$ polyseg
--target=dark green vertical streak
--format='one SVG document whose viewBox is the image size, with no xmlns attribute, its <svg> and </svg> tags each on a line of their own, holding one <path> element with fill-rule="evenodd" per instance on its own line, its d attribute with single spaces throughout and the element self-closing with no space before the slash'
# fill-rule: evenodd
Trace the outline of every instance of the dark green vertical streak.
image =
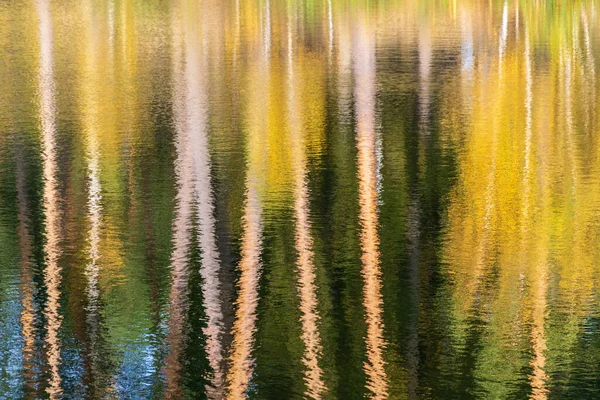
<svg viewBox="0 0 600 400">
<path fill-rule="evenodd" d="M 58 121 L 57 147 L 62 150 L 57 157 L 59 189 L 62 202 L 63 218 L 61 234 L 61 256 L 59 262 L 63 272 L 61 307 L 63 337 L 62 350 L 63 361 L 61 374 L 63 378 L 63 389 L 65 397 L 92 396 L 99 391 L 101 381 L 92 372 L 90 341 L 88 334 L 87 312 L 88 300 L 86 289 L 87 281 L 85 271 L 88 260 L 87 253 L 87 228 L 89 224 L 87 217 L 87 167 L 85 163 L 85 137 L 79 134 L 82 130 L 80 126 L 70 121 Z M 70 87 L 65 90 L 74 90 Z M 70 104 L 65 104 L 65 108 Z"/>
<path fill-rule="evenodd" d="M 469 388 L 455 390 L 457 375 L 457 355 L 450 328 L 456 323 L 452 319 L 451 283 L 441 258 L 444 242 L 445 217 L 448 205 L 448 196 L 456 182 L 457 166 L 455 150 L 445 145 L 446 135 L 451 134 L 443 123 L 444 113 L 462 111 L 461 107 L 442 103 L 446 94 L 439 92 L 448 84 L 453 74 L 441 75 L 449 68 L 458 69 L 457 65 L 444 65 L 435 59 L 457 61 L 457 54 L 444 54 L 434 57 L 431 76 L 440 78 L 432 81 L 428 136 L 424 141 L 425 150 L 424 167 L 417 185 L 421 207 L 420 215 L 422 228 L 420 244 L 421 248 L 419 302 L 419 334 L 421 338 L 419 345 L 420 366 L 419 371 L 419 392 L 423 397 L 435 399 L 444 396 L 448 398 L 461 398 L 473 396 Z M 477 328 L 470 329 L 466 356 L 477 354 L 480 337 Z M 470 366 L 468 374 L 473 374 L 475 366 L 475 358 Z M 480 320 L 476 318 L 473 326 L 478 327 Z"/>
<path fill-rule="evenodd" d="M 39 397 L 43 395 L 45 377 L 43 373 L 44 321 L 41 311 L 43 309 L 45 292 L 43 286 L 43 273 L 44 263 L 43 244 L 44 240 L 43 229 L 44 220 L 42 207 L 43 201 L 42 193 L 43 187 L 42 169 L 41 165 L 39 141 L 25 132 L 18 133 L 17 146 L 21 146 L 23 154 L 26 185 L 26 192 L 29 210 L 29 229 L 32 245 L 31 265 L 32 271 L 32 287 L 34 311 L 34 354 L 30 371 L 21 370 L 21 374 L 24 378 L 24 396 Z M 4 172 L 0 176 L 5 176 Z"/>
<path fill-rule="evenodd" d="M 219 276 L 221 284 L 224 329 L 223 348 L 229 349 L 232 339 L 231 331 L 234 320 L 234 306 L 236 287 L 237 266 L 240 260 L 243 215 L 244 209 L 246 171 L 245 142 L 243 131 L 242 99 L 237 89 L 241 86 L 240 72 L 229 62 L 219 65 L 213 65 L 214 73 L 224 74 L 226 78 L 222 80 L 212 80 L 209 87 L 212 94 L 209 100 L 209 150 L 211 158 L 211 184 L 213 189 L 215 217 L 215 238 L 220 259 L 221 270 Z M 225 53 L 218 56 L 225 58 Z"/>
<path fill-rule="evenodd" d="M 301 398 L 304 390 L 303 377 L 303 366 L 301 359 L 303 352 L 303 345 L 300 338 L 301 334 L 300 314 L 296 283 L 296 266 L 297 254 L 295 248 L 295 235 L 292 206 L 271 210 L 268 203 L 264 210 L 262 270 L 262 278 L 260 283 L 255 354 L 256 358 L 255 383 L 256 387 L 250 391 L 251 397 L 261 399 Z"/>
<path fill-rule="evenodd" d="M 392 398 L 406 398 L 407 373 L 404 344 L 407 338 L 408 312 L 410 308 L 410 293 L 405 275 L 408 258 L 407 209 L 409 205 L 409 184 L 406 165 L 407 151 L 405 145 L 407 128 L 406 124 L 410 122 L 408 110 L 412 110 L 402 86 L 403 80 L 397 80 L 395 67 L 400 63 L 386 63 L 378 67 L 378 114 L 381 127 L 382 163 L 381 173 L 382 179 L 382 190 L 380 194 L 379 220 L 380 254 L 383 287 L 382 292 L 384 308 L 383 319 L 385 327 L 384 332 L 387 345 L 385 356 L 387 364 L 386 370 L 389 381 L 389 393 Z"/>
<path fill-rule="evenodd" d="M 548 378 L 547 385 L 550 392 L 548 398 L 551 400 L 568 398 L 568 384 L 573 380 L 574 355 L 578 346 L 585 346 L 586 337 L 581 329 L 582 325 L 574 326 L 573 321 L 574 317 L 570 309 L 571 300 L 566 292 L 561 286 L 560 266 L 561 260 L 552 253 L 548 262 L 550 269 L 548 291 L 548 304 L 552 305 L 549 309 L 545 327 L 547 331 L 547 348 L 546 371 Z M 577 343 L 573 346 L 572 335 L 575 330 L 579 330 L 578 339 L 583 343 Z M 584 323 L 594 322 L 582 321 Z"/>
<path fill-rule="evenodd" d="M 345 378 L 339 375 L 336 362 L 337 355 L 336 322 L 333 318 L 333 305 L 334 301 L 331 290 L 329 255 L 326 250 L 328 226 L 325 206 L 328 197 L 326 188 L 326 176 L 323 172 L 327 149 L 326 144 L 320 153 L 309 159 L 307 170 L 307 181 L 309 190 L 310 218 L 313 242 L 314 264 L 316 279 L 318 306 L 320 321 L 318 326 L 323 350 L 319 364 L 323 372 L 323 381 L 327 389 L 322 397 L 326 399 L 334 399 L 338 397 L 336 390 Z M 327 111 L 324 129 L 326 134 L 335 123 L 333 114 Z M 326 111 L 336 107 L 334 96 L 328 95 L 326 101 Z M 330 82 L 328 93 L 335 88 Z"/>
<path fill-rule="evenodd" d="M 572 350 L 573 358 L 573 367 L 570 374 L 565 379 L 566 383 L 564 389 L 556 393 L 553 391 L 549 397 L 551 399 L 591 399 L 600 398 L 600 319 L 595 311 L 582 322 L 575 347 Z M 562 393 L 559 397 L 558 393 Z"/>
<path fill-rule="evenodd" d="M 428 108 L 429 115 L 420 116 L 419 94 L 413 85 L 420 80 L 414 73 L 419 67 L 414 66 L 408 70 L 395 71 L 404 79 L 397 79 L 403 83 L 395 99 L 398 103 L 395 123 L 405 130 L 404 144 L 406 164 L 406 178 L 404 183 L 409 199 L 408 207 L 417 207 L 414 218 L 417 229 L 415 242 L 416 248 L 410 248 L 410 241 L 406 242 L 408 252 L 404 259 L 406 267 L 400 279 L 408 293 L 405 298 L 406 304 L 404 316 L 399 318 L 409 324 L 402 329 L 405 335 L 418 335 L 417 350 L 418 364 L 417 377 L 417 397 L 424 398 L 452 398 L 453 374 L 456 369 L 449 327 L 454 323 L 451 319 L 451 292 L 445 270 L 440 258 L 443 243 L 444 217 L 447 207 L 447 197 L 455 182 L 456 164 L 454 151 L 444 146 L 444 128 L 440 111 L 442 97 L 437 90 L 441 85 L 433 78 L 430 83 L 430 104 Z M 434 57 L 431 76 L 440 77 Z M 420 125 L 426 124 L 426 133 Z M 407 361 L 415 355 L 407 355 Z M 402 340 L 403 345 L 407 344 L 408 340 Z M 414 288 L 414 279 L 418 284 Z M 411 351 L 407 347 L 402 351 Z M 418 278 L 412 277 L 417 272 Z"/>
<path fill-rule="evenodd" d="M 28 22 L 23 21 L 25 5 L 11 4 L 1 4 L 0 11 L 3 23 L 2 30 L 3 38 L 0 66 L 0 102 L 2 106 L 0 113 L 0 395 L 9 398 L 18 398 L 36 393 L 35 383 L 41 383 L 41 362 L 36 360 L 33 371 L 25 371 L 22 367 L 18 350 L 22 343 L 21 325 L 19 319 L 22 308 L 20 301 L 20 254 L 18 234 L 18 204 L 16 182 L 16 158 L 19 151 L 26 177 L 27 185 L 35 181 L 37 169 L 29 168 L 28 161 L 38 160 L 39 149 L 36 114 L 35 75 L 37 71 L 37 64 L 31 57 L 31 40 L 35 40 L 37 32 L 28 29 Z M 29 205 L 30 209 L 30 224 L 29 229 L 34 235 L 36 218 L 31 217 L 38 210 L 33 200 Z M 39 280 L 37 265 L 32 261 L 32 274 L 35 281 Z M 42 345 L 38 339 L 35 345 L 37 355 L 42 349 Z M 34 291 L 34 302 L 41 300 Z M 43 324 L 39 319 L 36 323 L 36 328 Z M 19 40 L 5 39 L 19 36 Z M 28 191 L 28 198 L 35 197 Z M 37 243 L 31 242 L 34 250 Z"/>
<path fill-rule="evenodd" d="M 16 189 L 16 173 L 14 165 L 14 153 L 12 147 L 10 151 L 2 150 L 0 161 L 0 170 L 1 174 L 0 183 L 0 390 L 12 396 L 18 396 L 20 391 L 16 384 L 20 379 L 16 363 L 20 361 L 14 350 L 21 338 L 18 322 L 21 305 L 19 301 L 18 290 L 20 279 L 17 229 L 18 225 L 17 213 L 11 211 L 17 209 L 16 200 L 17 196 Z"/>
<path fill-rule="evenodd" d="M 341 116 L 335 111 L 327 119 L 326 142 L 320 181 L 323 185 L 318 189 L 322 194 L 314 212 L 318 220 L 322 221 L 322 226 L 314 226 L 321 236 L 320 245 L 325 256 L 323 266 L 329 286 L 320 290 L 328 292 L 331 302 L 330 314 L 323 316 L 332 322 L 329 330 L 324 335 L 324 343 L 329 344 L 338 380 L 338 385 L 330 388 L 332 397 L 348 399 L 361 398 L 365 395 L 366 378 L 362 367 L 366 359 L 366 347 L 364 341 L 366 330 L 364 319 L 361 267 L 361 257 L 357 171 L 356 163 L 357 157 L 356 144 L 353 129 L 352 108 L 348 107 L 348 116 Z M 336 97 L 332 97 L 327 110 L 334 110 L 339 107 Z"/>
<path fill-rule="evenodd" d="M 162 327 L 163 313 L 169 300 L 172 226 L 174 215 L 174 205 L 175 191 L 172 183 L 173 169 L 173 152 L 169 127 L 170 120 L 157 119 L 151 126 L 155 127 L 151 135 L 154 140 L 148 140 L 139 146 L 138 157 L 134 160 L 135 176 L 140 192 L 136 193 L 142 215 L 137 216 L 136 220 L 141 222 L 140 230 L 143 249 L 143 257 L 149 288 L 150 303 L 151 307 L 150 312 L 152 323 L 150 330 L 152 344 L 155 348 L 154 362 L 153 393 L 162 393 L 162 379 L 160 375 L 166 353 L 163 344 L 167 334 Z M 153 116 L 161 115 L 153 112 Z"/>
</svg>

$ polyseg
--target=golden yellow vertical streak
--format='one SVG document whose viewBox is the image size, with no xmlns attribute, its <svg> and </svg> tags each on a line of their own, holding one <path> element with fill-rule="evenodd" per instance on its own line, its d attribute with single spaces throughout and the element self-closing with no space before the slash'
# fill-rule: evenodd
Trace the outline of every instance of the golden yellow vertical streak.
<svg viewBox="0 0 600 400">
<path fill-rule="evenodd" d="M 47 300 L 44 311 L 46 326 L 47 361 L 50 367 L 50 379 L 46 391 L 51 399 L 58 398 L 62 395 L 61 378 L 59 369 L 61 362 L 61 343 L 59 335 L 62 320 L 59 312 L 60 298 L 61 269 L 58 264 L 60 235 L 60 210 L 56 176 L 57 172 L 56 150 L 55 101 L 55 94 L 53 78 L 53 45 L 51 19 L 48 0 L 36 0 L 39 23 L 40 45 L 40 69 L 39 73 L 40 115 L 42 134 L 42 158 L 44 185 L 43 194 L 43 201 L 45 221 L 45 232 L 46 242 L 44 246 L 45 261 L 44 280 L 47 292 Z"/>
<path fill-rule="evenodd" d="M 20 148 L 16 153 L 17 174 L 18 226 L 18 236 L 20 252 L 21 302 L 22 309 L 20 318 L 21 330 L 23 341 L 22 353 L 23 359 L 22 367 L 26 378 L 25 383 L 26 386 L 33 387 L 33 382 L 30 381 L 33 373 L 32 366 L 35 349 L 35 309 L 33 289 L 34 285 L 31 267 L 32 245 L 31 238 L 28 230 L 30 221 L 27 197 L 26 194 L 26 181 L 24 163 L 22 151 Z"/>
<path fill-rule="evenodd" d="M 482 239 L 479 244 L 479 248 L 477 252 L 477 258 L 475 272 L 475 282 L 479 282 L 480 277 L 486 260 L 486 255 L 494 229 L 493 219 L 496 209 L 496 201 L 495 197 L 496 187 L 496 176 L 498 152 L 498 132 L 497 123 L 495 123 L 492 132 L 490 170 L 488 174 L 488 182 L 485 191 L 485 206 L 483 218 L 482 235 Z M 508 33 L 508 8 L 506 0 L 503 9 L 503 14 L 501 26 L 499 34 L 498 53 L 498 93 L 497 97 L 500 102 L 504 95 L 503 66 Z"/>
<path fill-rule="evenodd" d="M 545 324 L 547 281 L 546 260 L 535 260 L 536 264 L 535 270 L 536 274 L 532 332 L 531 332 L 534 355 L 531 362 L 533 373 L 530 379 L 532 388 L 531 398 L 537 400 L 546 400 L 548 391 L 545 385 L 547 376 L 544 370 L 546 343 L 544 323 Z M 524 34 L 525 50 L 525 73 L 526 81 L 525 92 L 526 96 L 525 101 L 526 118 L 525 125 L 525 155 L 523 183 L 523 228 L 522 233 L 523 239 L 531 233 L 527 231 L 530 221 L 530 200 L 532 144 L 532 114 L 533 80 L 531 50 L 530 48 L 528 27 L 526 25 Z"/>
<path fill-rule="evenodd" d="M 495 228 L 493 219 L 496 211 L 496 200 L 495 195 L 497 183 L 496 179 L 498 144 L 498 130 L 497 123 L 494 123 L 492 130 L 490 164 L 490 168 L 487 179 L 487 183 L 485 191 L 485 204 L 482 229 L 482 237 L 478 246 L 476 262 L 474 272 L 475 282 L 479 291 L 479 283 L 486 261 L 486 256 L 489 250 L 490 241 Z M 500 103 L 504 95 L 503 66 L 508 33 L 508 8 L 506 0 L 504 3 L 502 21 L 499 34 L 498 53 L 498 93 L 497 98 Z"/>
<path fill-rule="evenodd" d="M 171 272 L 172 282 L 169 301 L 170 307 L 170 314 L 168 323 L 169 329 L 167 340 L 169 350 L 166 360 L 165 374 L 167 383 L 166 394 L 168 398 L 177 398 L 182 396 L 180 385 L 181 359 L 184 343 L 184 329 L 188 305 L 187 301 L 189 270 L 188 262 L 193 212 L 193 179 L 191 167 L 191 159 L 188 130 L 186 128 L 186 107 L 185 103 L 186 87 L 183 56 L 182 52 L 183 40 L 181 29 L 182 22 L 178 15 L 174 12 L 172 25 L 173 45 L 173 110 L 175 130 L 175 146 L 177 157 L 175 161 L 175 172 L 177 189 L 175 218 L 173 224 L 173 243 L 174 249 L 171 258 Z"/>
<path fill-rule="evenodd" d="M 244 231 L 242 235 L 241 259 L 238 266 L 240 277 L 237 284 L 238 296 L 232 334 L 233 338 L 229 357 L 230 367 L 227 376 L 227 399 L 244 399 L 252 377 L 254 361 L 253 356 L 254 336 L 256 329 L 256 310 L 259 298 L 258 288 L 261 271 L 260 255 L 262 248 L 262 212 L 261 189 L 264 185 L 265 173 L 264 163 L 266 156 L 265 144 L 268 132 L 267 118 L 269 103 L 268 95 L 270 56 L 269 45 L 271 37 L 264 33 L 271 30 L 265 26 L 271 23 L 266 11 L 267 17 L 262 19 L 262 32 L 259 49 L 251 67 L 248 107 L 247 138 L 247 158 L 246 195 L 243 219 Z"/>
<path fill-rule="evenodd" d="M 194 20 L 188 20 L 186 24 L 185 46 L 186 56 L 185 68 L 186 88 L 186 127 L 192 159 L 193 176 L 195 185 L 194 198 L 198 215 L 198 236 L 201 258 L 200 274 L 202 278 L 202 291 L 207 322 L 206 326 L 203 330 L 206 337 L 206 348 L 209 364 L 212 370 L 212 376 L 206 388 L 208 397 L 212 399 L 222 398 L 224 394 L 223 381 L 223 355 L 222 340 L 224 331 L 221 297 L 221 284 L 219 275 L 220 263 L 215 237 L 214 202 L 211 184 L 210 157 L 208 149 L 208 127 L 207 114 L 208 104 L 207 47 L 205 42 L 211 35 L 211 24 L 218 22 L 203 15 L 200 26 L 202 31 L 198 31 Z M 196 13 L 188 12 L 189 17 Z M 211 7 L 205 3 L 206 8 Z"/>
<path fill-rule="evenodd" d="M 313 262 L 314 257 L 311 230 L 309 202 L 309 193 L 306 174 L 306 157 L 304 147 L 304 132 L 299 112 L 299 104 L 297 92 L 298 80 L 295 75 L 294 70 L 292 27 L 292 21 L 288 19 L 288 106 L 290 141 L 294 172 L 294 211 L 296 222 L 295 242 L 298 253 L 298 259 L 297 264 L 298 274 L 297 278 L 300 304 L 302 331 L 301 338 L 304 344 L 304 352 L 302 360 L 305 366 L 304 377 L 306 385 L 306 396 L 315 399 L 320 399 L 326 388 L 322 379 L 323 372 L 319 365 L 319 359 L 322 353 L 321 338 L 318 328 L 319 318 L 315 268 Z"/>
<path fill-rule="evenodd" d="M 371 397 L 377 399 L 387 398 L 388 392 L 388 385 L 383 354 L 385 343 L 383 335 L 381 280 L 379 253 L 377 198 L 377 171 L 375 117 L 375 50 L 374 35 L 363 14 L 357 18 L 357 24 L 353 41 L 355 83 L 356 137 L 358 152 L 358 168 L 360 215 L 361 228 L 362 274 L 364 280 L 363 299 L 367 329 L 366 345 L 367 349 L 367 362 L 363 365 L 367 376 L 367 387 L 371 393 Z"/>
</svg>

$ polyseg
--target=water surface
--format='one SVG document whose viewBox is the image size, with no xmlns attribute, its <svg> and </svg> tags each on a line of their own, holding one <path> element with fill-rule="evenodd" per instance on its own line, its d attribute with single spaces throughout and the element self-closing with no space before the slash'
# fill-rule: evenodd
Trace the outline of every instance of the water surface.
<svg viewBox="0 0 600 400">
<path fill-rule="evenodd" d="M 595 73 L 600 67 L 600 19 L 597 1 L 463 0 L 438 1 L 122 0 L 8 0 L 0 2 L 0 398 L 347 399 L 600 399 L 600 85 Z"/>
</svg>

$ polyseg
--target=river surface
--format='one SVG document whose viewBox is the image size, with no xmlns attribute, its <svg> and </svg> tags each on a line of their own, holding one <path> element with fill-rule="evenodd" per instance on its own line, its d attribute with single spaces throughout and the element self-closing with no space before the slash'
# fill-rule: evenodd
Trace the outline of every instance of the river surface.
<svg viewBox="0 0 600 400">
<path fill-rule="evenodd" d="M 0 2 L 0 399 L 70 399 L 364 399 L 600 399 L 600 80 L 600 3 L 595 1 L 527 0 L 321 0 L 5 0 Z"/>
</svg>

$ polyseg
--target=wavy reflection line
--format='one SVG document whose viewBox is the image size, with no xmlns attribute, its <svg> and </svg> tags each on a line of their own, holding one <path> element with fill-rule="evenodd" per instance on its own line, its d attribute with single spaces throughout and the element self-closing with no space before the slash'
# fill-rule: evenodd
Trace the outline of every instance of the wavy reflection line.
<svg viewBox="0 0 600 400">
<path fill-rule="evenodd" d="M 247 196 L 243 220 L 245 229 L 242 239 L 242 249 L 239 267 L 241 274 L 238 284 L 238 298 L 236 302 L 237 306 L 233 328 L 233 338 L 231 356 L 231 366 L 228 378 L 228 399 L 244 399 L 253 371 L 253 365 L 252 350 L 254 342 L 253 336 L 256 328 L 256 311 L 258 300 L 258 286 L 261 267 L 260 256 L 262 244 L 261 238 L 262 230 L 261 216 L 262 212 L 256 184 L 251 176 L 247 183 Z"/>
<path fill-rule="evenodd" d="M 40 96 L 40 116 L 42 132 L 42 158 L 44 183 L 43 198 L 46 242 L 44 246 L 45 261 L 44 280 L 47 292 L 47 301 L 44 311 L 46 326 L 47 359 L 50 369 L 49 386 L 45 389 L 51 399 L 58 398 L 62 395 L 61 378 L 59 368 L 61 364 L 61 343 L 59 335 L 62 320 L 59 310 L 61 274 L 61 269 L 58 264 L 60 235 L 60 229 L 59 225 L 60 213 L 56 174 L 57 174 L 55 126 L 55 93 L 53 79 L 53 45 L 51 20 L 48 0 L 37 0 L 36 3 L 39 20 L 40 48 L 39 90 Z"/>
<path fill-rule="evenodd" d="M 323 372 L 319 365 L 319 361 L 322 351 L 321 339 L 318 328 L 319 317 L 315 269 L 313 262 L 314 254 L 312 248 L 311 225 L 309 219 L 309 196 L 307 184 L 305 167 L 302 165 L 297 167 L 295 188 L 295 200 L 294 205 L 296 220 L 296 246 L 298 253 L 298 282 L 300 298 L 300 309 L 302 313 L 302 338 L 305 347 L 303 361 L 306 368 L 305 379 L 307 386 L 307 396 L 318 400 L 326 389 L 322 379 Z"/>
<path fill-rule="evenodd" d="M 185 128 L 176 128 L 177 135 L 176 142 L 176 148 L 177 158 L 175 162 L 175 171 L 177 188 L 176 207 L 176 213 L 173 225 L 173 243 L 174 249 L 171 258 L 171 273 L 172 281 L 169 301 L 170 305 L 169 328 L 167 339 L 169 346 L 169 351 L 166 361 L 165 373 L 167 382 L 167 392 L 174 397 L 181 394 L 179 385 L 180 373 L 182 368 L 181 361 L 184 343 L 184 327 L 187 319 L 186 315 L 189 306 L 187 298 L 188 292 L 189 268 L 188 260 L 190 244 L 192 212 L 193 186 L 192 172 L 190 166 L 190 157 Z M 182 111 L 175 111 L 177 120 L 177 113 Z"/>
<path fill-rule="evenodd" d="M 209 364 L 212 370 L 212 377 L 206 389 L 209 398 L 223 398 L 223 349 L 222 345 L 223 325 L 223 316 L 221 298 L 221 285 L 219 276 L 220 264 L 215 238 L 214 201 L 211 188 L 210 167 L 210 156 L 208 150 L 206 80 L 206 47 L 197 41 L 197 30 L 193 28 L 194 24 L 183 24 L 186 28 L 184 33 L 179 32 L 177 27 L 180 21 L 175 17 L 174 38 L 174 71 L 178 74 L 175 78 L 174 109 L 177 138 L 176 147 L 177 151 L 176 170 L 178 192 L 176 218 L 174 224 L 174 243 L 175 247 L 172 263 L 173 284 L 171 294 L 171 327 L 168 337 L 170 352 L 167 362 L 167 388 L 172 395 L 180 392 L 178 381 L 181 368 L 180 359 L 183 348 L 183 333 L 188 305 L 187 300 L 189 269 L 187 258 L 190 242 L 191 225 L 197 222 L 201 260 L 200 274 L 202 278 L 202 291 L 207 321 L 207 325 L 202 329 L 206 337 L 206 348 Z M 194 205 L 196 206 L 197 220 L 192 222 Z M 181 55 L 183 41 L 185 56 Z"/>
<path fill-rule="evenodd" d="M 493 233 L 493 220 L 496 209 L 495 197 L 497 161 L 498 137 L 496 123 L 491 131 L 490 167 L 487 176 L 487 182 L 484 193 L 484 197 L 485 205 L 481 228 L 481 238 L 479 241 L 476 252 L 475 265 L 472 272 L 472 281 L 475 287 L 474 290 L 473 307 L 475 311 L 480 305 L 479 293 L 483 290 L 483 280 L 484 269 L 487 259 L 487 253 Z M 500 34 L 500 39 L 498 45 L 498 89 L 496 98 L 502 99 L 504 93 L 503 76 L 502 72 L 507 38 L 508 25 L 508 7 L 505 1 L 503 11 L 502 24 Z"/>
<path fill-rule="evenodd" d="M 188 133 L 195 185 L 195 202 L 197 206 L 197 218 L 201 262 L 200 274 L 202 278 L 202 291 L 207 321 L 206 327 L 202 329 L 206 337 L 206 348 L 209 362 L 213 375 L 207 388 L 207 395 L 211 398 L 223 398 L 223 349 L 222 345 L 223 327 L 223 315 L 221 299 L 220 260 L 215 239 L 214 201 L 211 185 L 211 172 L 210 157 L 208 149 L 207 120 L 207 81 L 206 70 L 207 64 L 206 47 L 196 41 L 197 34 L 195 30 L 189 29 L 186 33 L 186 55 L 185 72 L 187 93 L 186 94 L 186 129 Z"/>
<path fill-rule="evenodd" d="M 170 309 L 167 339 L 169 349 L 166 359 L 165 373 L 166 379 L 166 392 L 169 397 L 182 397 L 182 392 L 180 387 L 181 359 L 184 348 L 184 329 L 187 318 L 189 269 L 188 258 L 189 254 L 191 230 L 191 223 L 193 212 L 193 194 L 194 190 L 188 132 L 186 124 L 186 109 L 185 105 L 186 91 L 186 84 L 183 77 L 185 73 L 182 46 L 183 40 L 180 28 L 181 20 L 174 15 L 173 20 L 173 69 L 174 73 L 173 94 L 173 108 L 175 131 L 175 147 L 176 153 L 175 170 L 177 193 L 176 197 L 175 216 L 173 223 L 173 250 L 170 267 L 172 281 L 169 300 Z"/>
<path fill-rule="evenodd" d="M 25 377 L 25 384 L 32 388 L 33 366 L 35 354 L 35 329 L 36 309 L 34 295 L 34 286 L 31 264 L 32 248 L 32 242 L 29 230 L 30 219 L 28 203 L 26 191 L 26 181 L 23 151 L 20 147 L 16 153 L 16 166 L 18 213 L 18 235 L 20 254 L 21 300 L 21 305 L 22 309 L 20 317 L 21 331 L 21 335 L 23 339 L 22 353 L 23 359 L 22 366 L 23 374 Z"/>
<path fill-rule="evenodd" d="M 253 350 L 257 316 L 256 311 L 259 298 L 258 288 L 262 267 L 260 257 L 262 249 L 262 207 L 260 195 L 265 157 L 264 139 L 268 129 L 267 120 L 268 99 L 266 93 L 269 82 L 270 56 L 266 49 L 271 40 L 270 36 L 262 35 L 261 51 L 255 66 L 255 75 L 250 92 L 249 106 L 248 137 L 247 142 L 248 166 L 246 180 L 246 197 L 244 206 L 241 257 L 238 267 L 240 275 L 237 285 L 238 295 L 232 333 L 233 338 L 229 356 L 230 368 L 227 375 L 227 399 L 244 399 L 251 380 L 254 368 Z M 262 25 L 269 25 L 271 19 L 267 16 Z M 267 29 L 263 26 L 263 31 Z"/>
<path fill-rule="evenodd" d="M 288 104 L 291 151 L 295 168 L 294 185 L 294 211 L 296 222 L 295 242 L 298 253 L 297 268 L 297 281 L 300 303 L 302 332 L 301 336 L 304 346 L 304 352 L 302 360 L 305 367 L 304 378 L 306 385 L 306 396 L 315 399 L 320 399 L 326 387 L 322 379 L 323 372 L 319 364 L 322 351 L 321 339 L 318 327 L 319 319 L 316 279 L 314 263 L 313 242 L 311 235 L 311 230 L 309 200 L 309 192 L 306 174 L 306 158 L 304 150 L 304 139 L 302 123 L 298 110 L 299 103 L 296 98 L 293 53 L 291 35 L 291 30 L 288 30 L 289 57 L 288 62 L 289 83 L 288 92 Z"/>
<path fill-rule="evenodd" d="M 377 197 L 377 167 L 375 121 L 375 47 L 373 35 L 367 30 L 365 21 L 361 20 L 358 24 L 354 41 L 355 102 L 357 123 L 356 135 L 358 154 L 359 201 L 360 207 L 362 262 L 362 275 L 364 280 L 363 301 L 367 326 L 367 335 L 366 339 L 367 357 L 364 367 L 367 378 L 367 387 L 372 393 L 372 398 L 379 399 L 387 398 L 388 392 L 388 385 L 383 354 L 385 343 L 383 335 L 381 276 L 379 252 Z"/>
</svg>

